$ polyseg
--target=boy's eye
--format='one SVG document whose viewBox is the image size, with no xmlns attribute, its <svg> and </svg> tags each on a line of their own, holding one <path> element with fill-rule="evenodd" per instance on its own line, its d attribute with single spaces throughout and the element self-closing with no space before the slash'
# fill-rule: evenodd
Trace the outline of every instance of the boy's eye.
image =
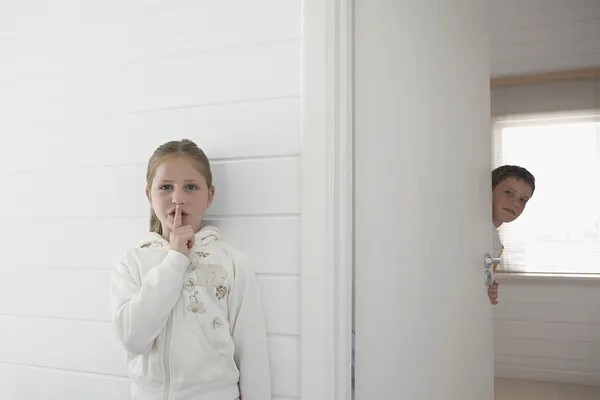
<svg viewBox="0 0 600 400">
<path fill-rule="evenodd" d="M 512 196 L 513 194 L 511 191 L 507 190 L 506 189 L 505 194 L 508 196 Z"/>
</svg>

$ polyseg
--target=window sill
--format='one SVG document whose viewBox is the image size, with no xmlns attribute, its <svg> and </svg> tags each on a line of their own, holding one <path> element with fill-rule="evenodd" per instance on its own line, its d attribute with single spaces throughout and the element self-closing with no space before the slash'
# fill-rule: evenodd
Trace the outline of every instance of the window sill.
<svg viewBox="0 0 600 400">
<path fill-rule="evenodd" d="M 541 281 L 546 280 L 555 281 L 570 281 L 593 282 L 600 282 L 600 274 L 587 274 L 565 273 L 536 273 L 518 272 L 496 271 L 494 274 L 495 279 L 499 281 L 515 281 L 528 280 Z"/>
</svg>

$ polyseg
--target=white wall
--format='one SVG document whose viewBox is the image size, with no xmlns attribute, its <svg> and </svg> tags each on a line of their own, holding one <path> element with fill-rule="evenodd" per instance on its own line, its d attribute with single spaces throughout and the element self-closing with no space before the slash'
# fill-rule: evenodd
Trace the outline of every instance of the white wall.
<svg viewBox="0 0 600 400">
<path fill-rule="evenodd" d="M 495 308 L 495 321 L 494 328 L 496 376 L 503 378 L 524 379 L 600 386 L 600 283 L 598 279 L 586 280 L 551 278 L 500 278 L 500 302 Z"/>
<path fill-rule="evenodd" d="M 600 66 L 600 1 L 596 0 L 502 0 L 491 2 L 493 8 L 491 38 L 491 71 L 493 76 L 510 75 Z"/>
<path fill-rule="evenodd" d="M 113 260 L 122 248 L 136 244 L 147 230 L 148 208 L 143 192 L 145 164 L 153 149 L 164 141 L 186 137 L 196 141 L 212 159 L 218 196 L 208 219 L 223 228 L 226 239 L 255 256 L 267 314 L 275 399 L 299 398 L 299 252 L 301 0 L 208 0 L 204 1 L 112 0 L 101 2 L 14 0 L 0 5 L 0 132 L 3 152 L 0 165 L 4 186 L 0 207 L 3 256 L 0 269 L 0 398 L 10 400 L 59 398 L 65 400 L 117 400 L 129 398 L 124 355 L 111 329 L 108 295 L 108 279 Z"/>
<path fill-rule="evenodd" d="M 496 375 L 500 377 L 595 385 L 600 386 L 600 279 L 543 278 L 537 277 L 526 278 L 513 276 L 499 277 L 500 302 L 495 308 L 495 353 Z M 492 90 L 492 111 L 493 115 L 521 114 L 600 109 L 600 80 L 578 80 L 547 84 L 501 88 Z"/>
<path fill-rule="evenodd" d="M 600 396 L 600 388 L 591 386 L 573 385 L 545 382 L 539 382 L 522 380 L 518 380 L 497 379 L 495 386 L 495 400 L 546 400 L 550 399 L 563 400 L 597 400 Z"/>
</svg>

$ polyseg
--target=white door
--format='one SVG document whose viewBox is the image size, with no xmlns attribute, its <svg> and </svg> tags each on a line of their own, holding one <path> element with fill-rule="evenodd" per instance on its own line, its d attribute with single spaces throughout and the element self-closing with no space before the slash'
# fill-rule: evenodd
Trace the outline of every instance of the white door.
<svg viewBox="0 0 600 400">
<path fill-rule="evenodd" d="M 457 400 L 493 400 L 493 369 L 492 310 L 484 283 L 484 254 L 492 249 L 491 220 L 491 141 L 489 99 L 488 2 L 480 0 L 355 0 L 355 211 L 356 325 L 356 399 Z"/>
</svg>

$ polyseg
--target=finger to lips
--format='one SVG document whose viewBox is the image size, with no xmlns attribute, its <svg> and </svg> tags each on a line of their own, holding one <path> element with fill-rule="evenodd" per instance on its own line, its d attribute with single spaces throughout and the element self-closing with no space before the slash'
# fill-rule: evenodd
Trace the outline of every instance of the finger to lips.
<svg viewBox="0 0 600 400">
<path fill-rule="evenodd" d="M 176 205 L 175 215 L 174 222 L 174 228 L 178 228 L 181 227 L 181 210 L 179 206 L 180 205 Z"/>
</svg>

